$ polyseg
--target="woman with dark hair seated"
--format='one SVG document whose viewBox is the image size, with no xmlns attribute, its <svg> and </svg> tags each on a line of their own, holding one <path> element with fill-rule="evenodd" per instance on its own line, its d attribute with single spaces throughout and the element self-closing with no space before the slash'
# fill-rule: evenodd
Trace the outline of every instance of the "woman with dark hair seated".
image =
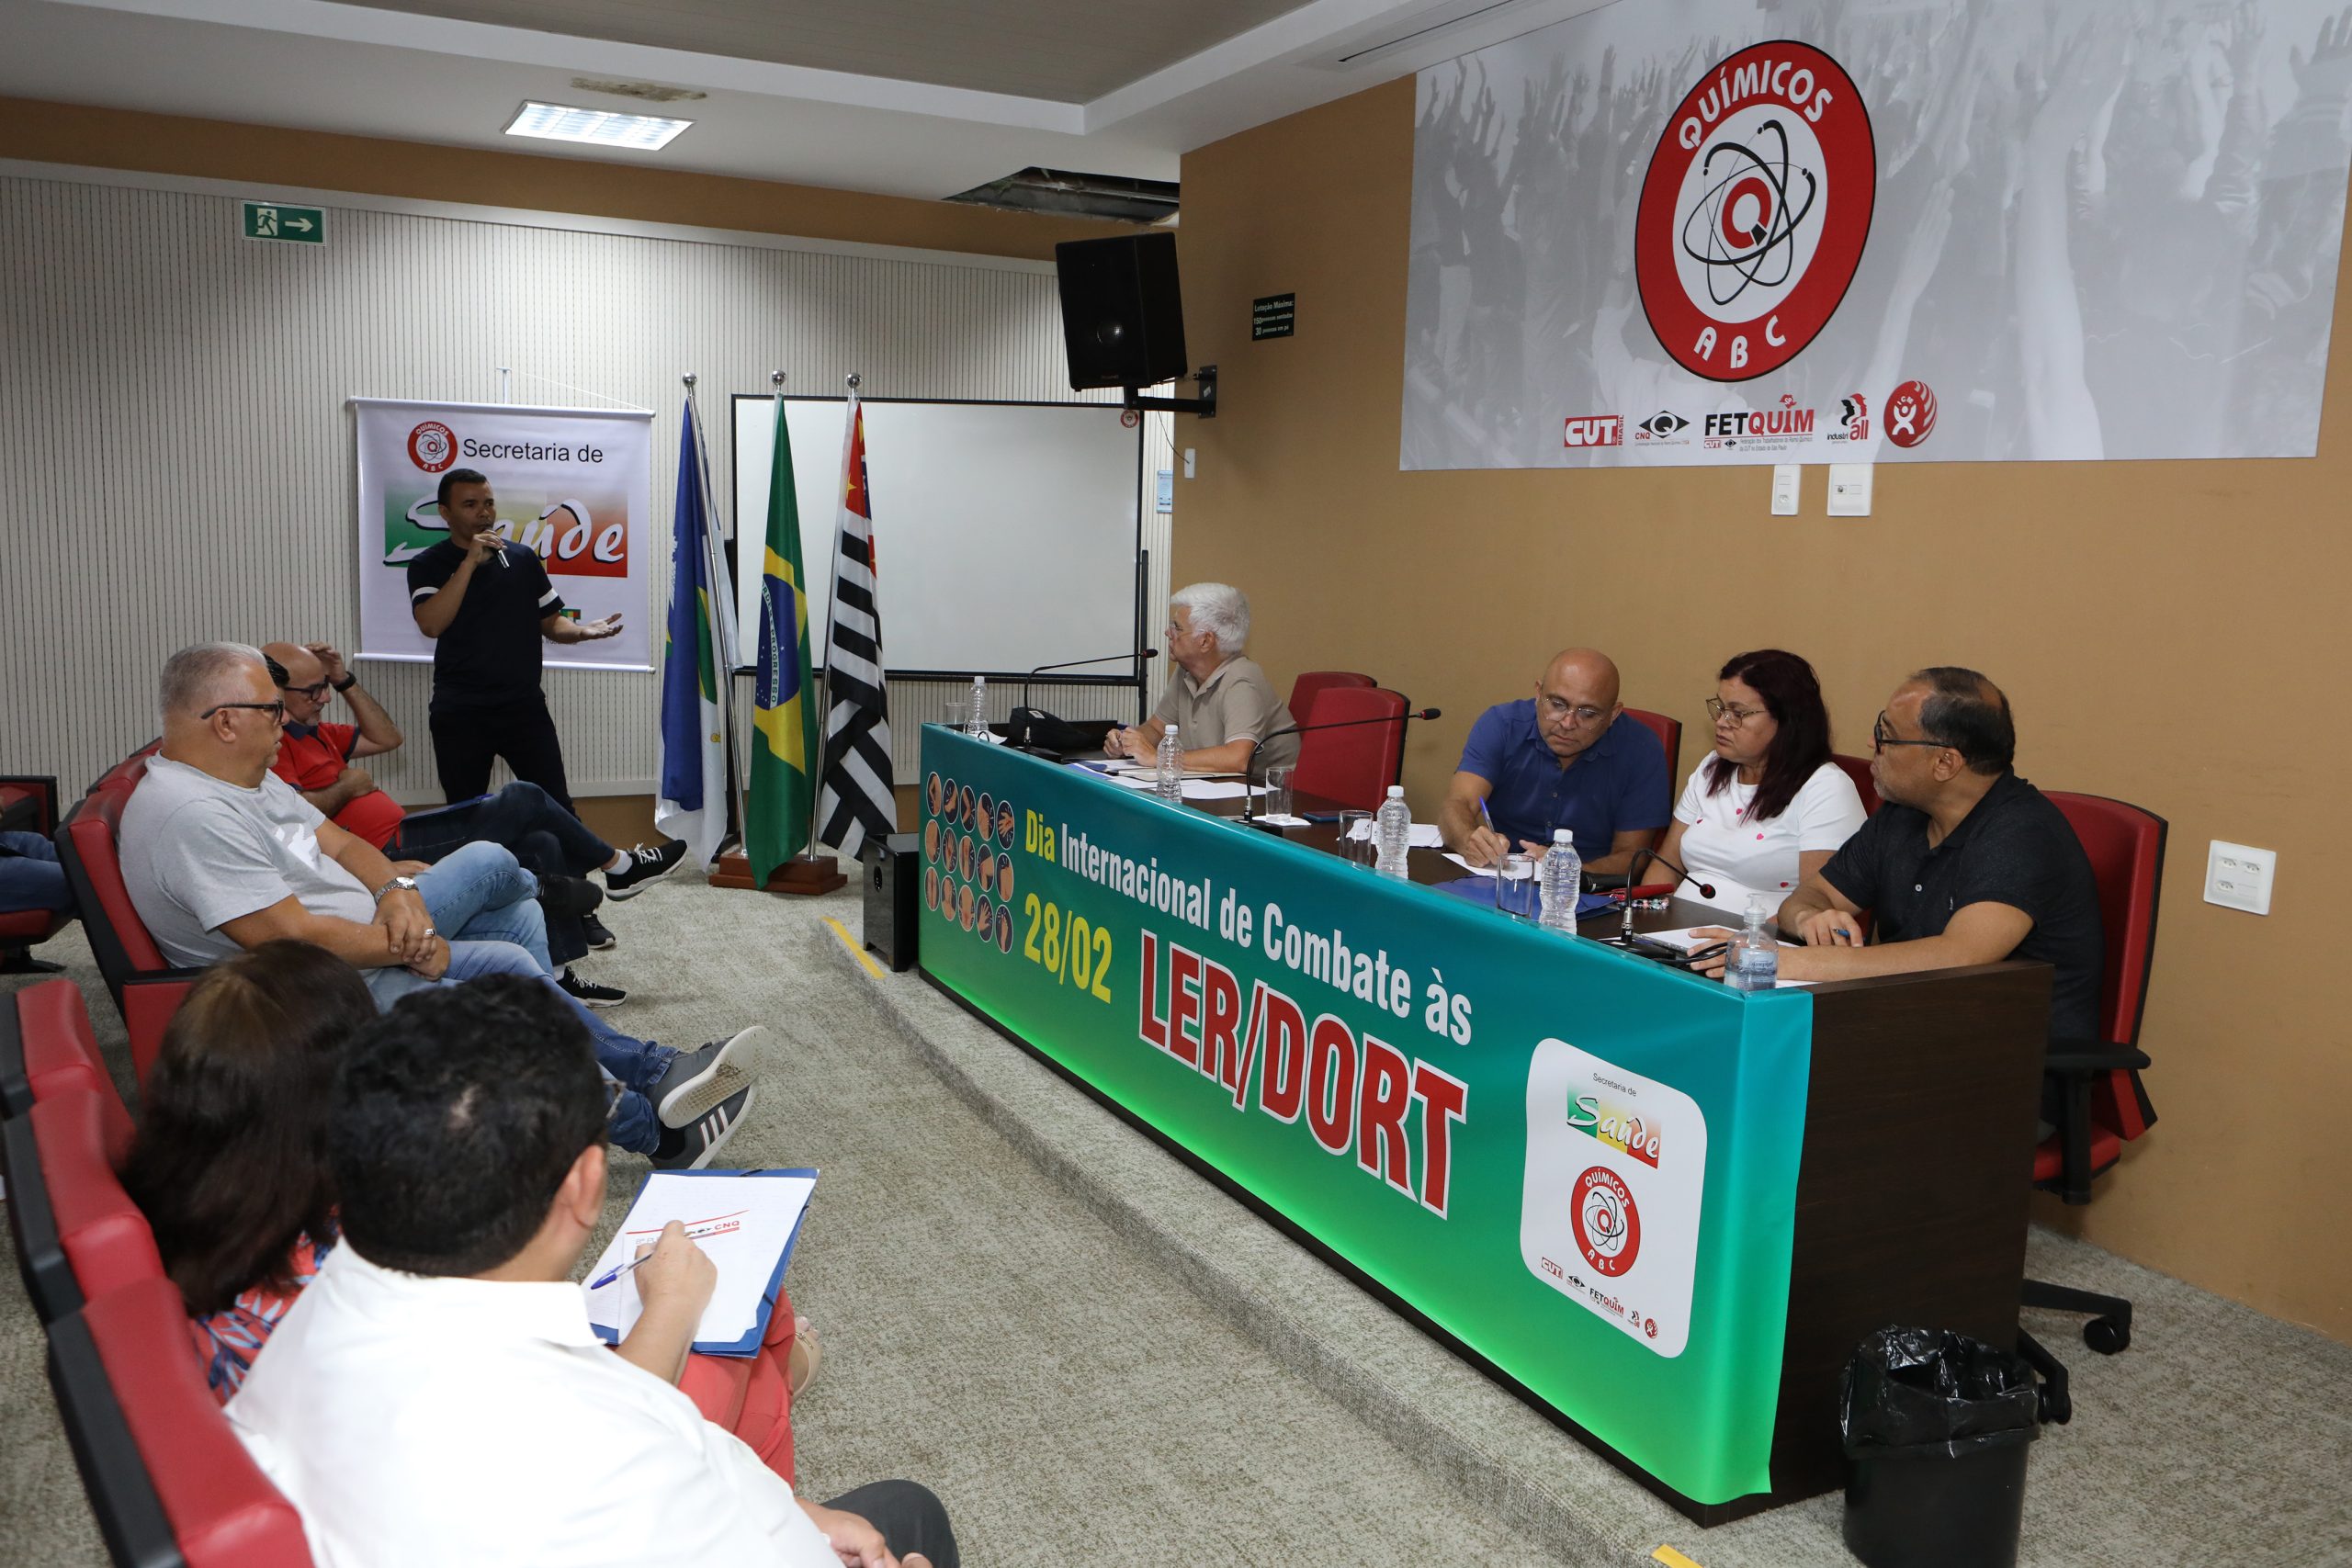
<svg viewBox="0 0 2352 1568">
<path fill-rule="evenodd" d="M 1860 827 L 1866 816 L 1854 784 L 1831 759 L 1829 721 L 1816 676 L 1807 660 L 1781 649 L 1763 649 L 1736 655 L 1719 671 L 1717 693 L 1706 704 L 1713 721 L 1713 749 L 1687 780 L 1658 852 L 1668 862 L 1687 869 L 1693 882 L 1713 884 L 1715 896 L 1706 900 L 1687 882 L 1676 894 L 1737 913 L 1754 894 L 1763 894 L 1774 909 Z M 1663 880 L 1645 871 L 1641 881 Z"/>
<path fill-rule="evenodd" d="M 224 1404 L 233 1395 L 268 1338 L 337 1243 L 336 1196 L 328 1158 L 326 1125 L 337 1061 L 345 1040 L 379 1012 L 356 970 L 320 946 L 283 940 L 268 942 L 213 965 L 196 981 L 174 1016 L 142 1090 L 139 1130 L 122 1180 L 151 1223 L 166 1271 L 182 1292 L 211 1389 Z M 780 1292 L 765 1345 L 735 1410 L 735 1379 L 713 1359 L 686 1355 L 695 1324 L 639 1325 L 616 1352 L 684 1389 L 707 1416 L 732 1412 L 730 1429 L 788 1482 L 793 1472 L 789 1402 L 815 1369 L 814 1345 Z"/>
</svg>

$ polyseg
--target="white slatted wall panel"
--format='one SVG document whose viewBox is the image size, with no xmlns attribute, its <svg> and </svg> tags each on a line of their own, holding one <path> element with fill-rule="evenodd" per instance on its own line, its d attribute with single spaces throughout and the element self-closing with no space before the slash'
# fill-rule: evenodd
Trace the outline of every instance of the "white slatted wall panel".
<svg viewBox="0 0 2352 1568">
<path fill-rule="evenodd" d="M 497 402 L 501 365 L 514 367 L 513 401 L 652 408 L 656 618 L 666 600 L 666 529 L 674 488 L 682 372 L 695 371 L 724 508 L 729 394 L 768 391 L 771 369 L 786 369 L 793 391 L 837 390 L 854 368 L 869 396 L 1069 400 L 1051 272 L 533 227 L 494 220 L 334 207 L 324 247 L 244 242 L 234 197 L 47 178 L 0 180 L 0 771 L 56 773 L 69 797 L 153 733 L 156 673 L 174 649 L 210 638 L 356 641 L 351 395 Z M 546 682 L 577 794 L 647 793 L 655 774 L 656 677 L 550 670 Z M 413 738 L 375 774 L 410 802 L 437 797 L 425 731 L 428 667 L 369 663 L 362 675 Z M 1155 565 L 1154 606 L 1164 601 L 1168 528 L 1146 495 L 1146 536 Z M 935 691 L 896 683 L 892 706 L 914 719 Z M 810 536 L 811 571 L 831 570 L 827 535 Z M 879 519 L 887 634 L 889 519 Z M 900 769 L 910 776 L 915 725 L 902 723 Z"/>
</svg>

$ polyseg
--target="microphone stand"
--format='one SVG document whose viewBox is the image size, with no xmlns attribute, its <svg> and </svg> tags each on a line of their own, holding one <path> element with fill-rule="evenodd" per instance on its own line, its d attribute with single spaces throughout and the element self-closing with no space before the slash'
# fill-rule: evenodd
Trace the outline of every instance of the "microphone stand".
<svg viewBox="0 0 2352 1568">
<path fill-rule="evenodd" d="M 1678 874 L 1673 883 L 1668 885 L 1668 896 L 1685 881 L 1691 881 L 1703 897 L 1713 897 L 1713 885 L 1696 882 L 1688 871 L 1668 860 L 1653 848 L 1645 847 L 1635 852 L 1629 863 L 1623 892 L 1621 929 L 1616 939 L 1616 945 L 1626 946 L 1633 941 L 1634 896 L 1645 861 L 1664 865 Z"/>
</svg>

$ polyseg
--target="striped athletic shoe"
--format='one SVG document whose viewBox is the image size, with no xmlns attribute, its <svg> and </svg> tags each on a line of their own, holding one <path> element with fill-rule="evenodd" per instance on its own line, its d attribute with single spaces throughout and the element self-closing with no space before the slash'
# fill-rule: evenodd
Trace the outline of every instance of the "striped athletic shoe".
<svg viewBox="0 0 2352 1568">
<path fill-rule="evenodd" d="M 675 1130 L 681 1138 L 680 1145 L 669 1154 L 656 1154 L 651 1160 L 657 1170 L 695 1170 L 707 1167 L 746 1115 L 754 1097 L 754 1086 L 747 1084 L 686 1127 Z"/>
<path fill-rule="evenodd" d="M 694 1052 L 680 1052 L 647 1097 L 653 1103 L 658 1120 L 667 1127 L 683 1127 L 734 1094 L 748 1080 L 734 1053 L 760 1037 L 764 1027 L 754 1024 L 720 1042 L 711 1043 Z"/>
</svg>

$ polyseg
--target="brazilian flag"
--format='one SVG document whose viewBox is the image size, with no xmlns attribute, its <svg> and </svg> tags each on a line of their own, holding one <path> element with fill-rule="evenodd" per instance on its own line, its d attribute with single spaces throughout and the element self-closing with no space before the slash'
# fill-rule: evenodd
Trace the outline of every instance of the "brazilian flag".
<svg viewBox="0 0 2352 1568">
<path fill-rule="evenodd" d="M 808 604 L 785 399 L 777 397 L 763 570 L 756 689 L 745 839 L 751 873 L 759 883 L 807 846 L 812 808 L 818 720 L 808 636 Z"/>
</svg>

